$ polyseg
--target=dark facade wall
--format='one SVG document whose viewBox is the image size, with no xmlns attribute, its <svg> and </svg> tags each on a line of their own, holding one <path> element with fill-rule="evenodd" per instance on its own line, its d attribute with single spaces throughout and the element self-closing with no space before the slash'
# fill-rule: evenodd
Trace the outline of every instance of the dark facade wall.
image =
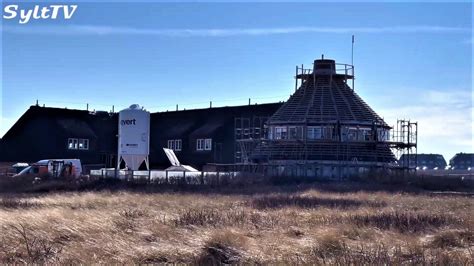
<svg viewBox="0 0 474 266">
<path fill-rule="evenodd" d="M 85 153 L 90 153 L 91 160 L 86 163 L 93 164 L 103 164 L 107 167 L 115 167 L 117 161 L 118 139 L 118 115 L 105 113 L 106 114 L 97 114 L 93 116 L 89 117 L 90 121 L 89 123 L 96 136 L 93 148 Z M 82 150 L 77 152 L 83 152 Z"/>
<path fill-rule="evenodd" d="M 234 163 L 235 149 L 235 143 L 234 128 L 235 118 L 242 117 L 251 118 L 255 116 L 261 116 L 270 117 L 281 105 L 279 102 L 274 104 L 245 106 L 192 110 L 173 112 L 155 113 L 151 114 L 150 143 L 150 162 L 153 167 L 158 167 L 162 168 L 170 165 L 168 160 L 162 150 L 163 147 L 167 147 L 167 140 L 180 139 L 182 142 L 182 151 L 174 151 L 181 163 L 190 165 L 197 168 L 200 168 L 209 163 Z M 212 151 L 200 151 L 196 150 L 196 145 L 197 139 L 212 138 Z"/>
<path fill-rule="evenodd" d="M 108 128 L 116 131 L 116 118 L 107 116 L 107 121 L 100 121 L 96 115 L 92 115 L 88 111 L 72 110 L 53 108 L 44 108 L 36 106 L 32 106 L 6 134 L 2 139 L 0 148 L 0 161 L 11 161 L 34 162 L 43 159 L 68 158 L 77 158 L 82 160 L 83 164 L 88 164 L 101 163 L 100 151 L 104 150 L 104 144 L 111 143 L 116 146 L 116 140 L 108 140 L 110 136 L 105 137 L 101 132 Z M 68 138 L 81 138 L 89 140 L 89 150 L 72 150 L 68 149 Z M 111 149 L 105 146 L 105 152 L 110 153 Z M 95 129 L 93 126 L 93 121 L 97 121 Z M 66 121 L 68 123 L 60 123 Z"/>
<path fill-rule="evenodd" d="M 107 167 L 114 167 L 117 161 L 118 129 L 118 114 L 100 113 L 91 113 L 87 111 L 32 106 L 5 135 L 0 142 L 0 161 L 23 162 L 33 162 L 43 159 L 68 158 L 77 158 L 82 160 L 83 164 L 102 164 Z M 199 168 L 209 163 L 233 163 L 235 151 L 234 128 L 235 117 L 271 116 L 280 107 L 281 103 L 270 104 L 202 109 L 171 112 L 152 113 L 150 123 L 150 165 L 154 168 L 167 168 L 170 164 L 162 149 L 168 145 L 168 140 L 175 139 L 182 139 L 182 151 L 176 151 L 179 160 L 183 163 Z M 68 138 L 83 138 L 89 140 L 89 150 L 69 150 L 67 146 Z M 212 151 L 196 151 L 196 141 L 200 138 L 204 139 L 208 138 L 212 139 Z"/>
<path fill-rule="evenodd" d="M 170 114 L 166 117 L 160 117 L 156 118 L 156 123 L 152 122 L 150 147 L 151 145 L 150 161 L 153 166 L 160 167 L 165 167 L 169 166 L 169 162 L 162 149 L 168 145 L 168 140 L 180 139 L 182 142 L 182 151 L 174 151 L 181 163 L 190 165 L 199 168 L 208 163 L 230 163 L 233 157 L 233 135 L 226 134 L 229 130 L 233 132 L 233 117 L 231 116 L 224 121 L 220 121 L 206 128 L 214 119 L 221 119 L 212 114 L 192 115 L 192 113 L 183 113 L 179 114 Z M 196 149 L 196 143 L 198 139 L 208 139 L 212 139 L 212 150 L 209 151 L 205 150 L 200 151 Z M 181 126 L 173 127 L 174 123 L 181 123 Z"/>
<path fill-rule="evenodd" d="M 22 161 L 31 162 L 46 158 L 52 158 L 61 153 L 57 141 L 62 137 L 58 131 L 54 129 L 54 122 L 44 117 L 31 117 L 26 124 L 22 125 L 21 129 L 10 137 L 1 139 L 3 143 L 1 152 L 2 160 L 5 161 Z"/>
</svg>

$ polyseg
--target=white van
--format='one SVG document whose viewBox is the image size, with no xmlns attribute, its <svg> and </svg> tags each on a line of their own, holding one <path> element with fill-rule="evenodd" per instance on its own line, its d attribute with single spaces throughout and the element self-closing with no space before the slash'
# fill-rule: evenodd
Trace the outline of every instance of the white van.
<svg viewBox="0 0 474 266">
<path fill-rule="evenodd" d="M 45 176 L 58 177 L 72 177 L 76 178 L 81 176 L 82 172 L 82 165 L 80 159 L 48 159 L 44 160 L 41 160 L 35 163 L 24 169 L 19 173 L 16 176 L 34 175 L 40 177 Z"/>
</svg>

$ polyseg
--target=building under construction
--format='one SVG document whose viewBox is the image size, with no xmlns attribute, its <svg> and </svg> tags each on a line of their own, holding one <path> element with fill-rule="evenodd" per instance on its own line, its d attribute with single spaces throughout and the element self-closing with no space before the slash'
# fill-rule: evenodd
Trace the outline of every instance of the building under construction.
<svg viewBox="0 0 474 266">
<path fill-rule="evenodd" d="M 323 59 L 314 60 L 314 66 L 310 69 L 296 67 L 295 92 L 286 102 L 266 104 L 226 107 L 171 111 L 151 113 L 149 121 L 149 163 L 152 168 L 165 168 L 170 166 L 162 148 L 172 149 L 183 162 L 196 168 L 212 171 L 245 171 L 276 175 L 290 175 L 341 178 L 375 169 L 401 169 L 405 171 L 416 170 L 416 156 L 417 138 L 417 124 L 400 119 L 395 127 L 391 127 L 364 102 L 354 91 L 354 66 L 345 64 L 337 64 L 334 60 Z M 116 167 L 119 115 L 114 112 L 102 112 L 44 107 L 37 105 L 30 107 L 3 137 L 0 142 L 0 162 L 32 162 L 47 158 L 80 158 L 84 165 L 94 165 L 98 167 Z"/>
<path fill-rule="evenodd" d="M 261 171 L 275 175 L 285 175 L 339 177 L 345 177 L 375 169 L 392 169 L 415 170 L 416 164 L 408 160 L 412 156 L 404 156 L 408 161 L 397 162 L 397 157 L 405 154 L 416 153 L 417 141 L 417 123 L 403 120 L 398 120 L 396 128 L 392 128 L 363 101 L 354 91 L 354 66 L 346 64 L 338 64 L 333 60 L 322 58 L 314 61 L 313 68 L 296 67 L 295 92 L 275 113 L 263 122 L 261 118 L 251 120 L 236 118 L 236 142 L 240 148 L 236 156 L 236 164 L 248 171 Z"/>
</svg>

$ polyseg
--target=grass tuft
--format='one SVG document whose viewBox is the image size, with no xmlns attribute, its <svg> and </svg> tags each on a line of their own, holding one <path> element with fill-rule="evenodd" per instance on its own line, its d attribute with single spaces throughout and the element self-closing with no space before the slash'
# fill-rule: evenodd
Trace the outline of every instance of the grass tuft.
<svg viewBox="0 0 474 266">
<path fill-rule="evenodd" d="M 228 230 L 224 231 L 218 232 L 213 235 L 204 245 L 203 249 L 196 262 L 200 265 L 212 265 L 233 264 L 237 264 L 241 261 L 242 257 L 242 249 L 246 243 L 246 238 L 241 235 Z"/>
<path fill-rule="evenodd" d="M 348 216 L 348 220 L 355 225 L 363 227 L 373 227 L 384 230 L 396 230 L 400 232 L 423 232 L 429 229 L 438 228 L 453 224 L 459 224 L 458 220 L 451 216 L 446 214 L 424 212 L 402 211 L 390 211 L 386 212 L 380 212 L 373 214 L 365 213 L 367 214 L 353 214 Z"/>
<path fill-rule="evenodd" d="M 365 205 L 369 205 L 377 207 L 380 207 L 384 204 L 375 202 L 366 202 L 358 200 L 351 199 L 337 198 L 328 198 L 314 197 L 294 195 L 277 195 L 275 196 L 265 196 L 254 199 L 251 203 L 252 206 L 257 209 L 269 209 L 294 207 L 306 209 L 321 208 L 347 209 L 360 207 Z"/>
<path fill-rule="evenodd" d="M 431 246 L 437 248 L 464 247 L 474 245 L 474 232 L 466 230 L 457 230 L 453 231 L 448 231 L 442 232 L 434 236 L 433 240 L 431 242 Z"/>
</svg>

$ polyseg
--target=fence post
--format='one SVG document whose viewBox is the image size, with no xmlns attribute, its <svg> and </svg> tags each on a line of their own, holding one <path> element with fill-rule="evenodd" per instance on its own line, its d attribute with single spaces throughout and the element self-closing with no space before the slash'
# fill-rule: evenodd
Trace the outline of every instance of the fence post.
<svg viewBox="0 0 474 266">
<path fill-rule="evenodd" d="M 169 184 L 168 177 L 168 172 L 166 169 L 165 174 L 165 180 L 166 184 Z"/>
<path fill-rule="evenodd" d="M 104 170 L 102 168 L 101 173 L 102 180 L 104 177 Z"/>
<path fill-rule="evenodd" d="M 184 184 L 187 184 L 186 177 L 186 171 L 183 171 L 183 180 Z"/>
<path fill-rule="evenodd" d="M 220 177 L 219 173 L 220 175 L 219 171 L 216 172 L 217 182 L 218 186 L 220 186 Z"/>
<path fill-rule="evenodd" d="M 151 184 L 151 170 L 149 170 L 148 177 L 148 183 Z"/>
<path fill-rule="evenodd" d="M 201 171 L 200 181 L 201 185 L 204 185 L 204 171 Z"/>
</svg>

